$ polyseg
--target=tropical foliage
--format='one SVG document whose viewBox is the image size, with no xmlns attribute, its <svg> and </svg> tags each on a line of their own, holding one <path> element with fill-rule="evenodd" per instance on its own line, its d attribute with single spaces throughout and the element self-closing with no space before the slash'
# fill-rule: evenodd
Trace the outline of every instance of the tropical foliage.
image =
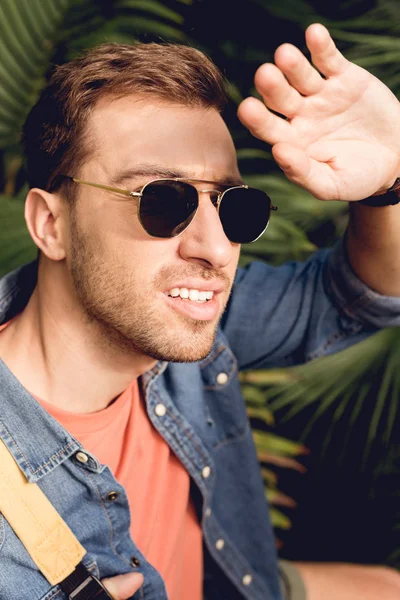
<svg viewBox="0 0 400 600">
<path fill-rule="evenodd" d="M 218 0 L 2 0 L 0 7 L 0 255 L 0 275 L 35 256 L 35 250 L 25 230 L 23 216 L 23 200 L 26 189 L 19 140 L 21 125 L 49 75 L 52 65 L 69 59 L 82 49 L 105 41 L 166 40 L 189 43 L 207 51 L 227 75 L 230 104 L 226 112 L 226 118 L 236 142 L 241 169 L 249 183 L 265 189 L 279 207 L 266 234 L 256 243 L 243 248 L 242 265 L 255 258 L 278 264 L 286 260 L 305 258 L 319 246 L 332 244 L 344 230 L 346 223 L 346 209 L 342 204 L 319 202 L 289 183 L 275 166 L 267 148 L 248 134 L 239 124 L 235 116 L 237 103 L 250 93 L 254 93 L 252 78 L 258 64 L 272 59 L 275 46 L 284 41 L 291 41 L 304 48 L 303 29 L 314 20 L 326 23 L 346 55 L 384 80 L 396 94 L 400 94 L 400 43 L 400 4 L 391 0 L 359 0 L 335 3 L 299 0 L 242 0 L 236 3 Z M 397 406 L 399 384 L 396 366 L 400 343 L 398 334 L 395 330 L 384 332 L 342 354 L 289 370 L 246 374 L 243 384 L 271 502 L 291 506 L 292 502 L 278 492 L 276 476 L 270 465 L 279 463 L 298 470 L 304 469 L 295 457 L 305 452 L 305 447 L 274 436 L 272 410 L 287 420 L 313 406 L 312 414 L 303 433 L 305 441 L 313 427 L 320 427 L 324 416 L 330 415 L 328 428 L 324 436 L 324 451 L 328 451 L 335 429 L 340 426 L 345 439 L 350 438 L 367 406 L 372 406 L 370 419 L 362 421 L 365 443 L 363 449 L 364 465 L 377 439 L 389 446 L 398 421 Z M 285 529 L 289 526 L 288 518 L 273 509 L 274 522 Z M 346 445 L 342 444 L 342 455 L 346 453 Z"/>
</svg>

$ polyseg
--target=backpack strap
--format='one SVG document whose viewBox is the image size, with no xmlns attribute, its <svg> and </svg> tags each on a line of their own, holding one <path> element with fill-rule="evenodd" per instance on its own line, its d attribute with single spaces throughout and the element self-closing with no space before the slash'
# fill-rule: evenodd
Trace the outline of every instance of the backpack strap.
<svg viewBox="0 0 400 600">
<path fill-rule="evenodd" d="M 94 577 L 90 573 L 81 562 L 86 552 L 71 530 L 36 483 L 30 483 L 23 474 L 4 442 L 0 439 L 0 510 L 24 546 L 34 562 L 51 585 L 59 584 L 68 595 L 70 599 L 83 600 L 111 598 L 100 582 Z"/>
</svg>

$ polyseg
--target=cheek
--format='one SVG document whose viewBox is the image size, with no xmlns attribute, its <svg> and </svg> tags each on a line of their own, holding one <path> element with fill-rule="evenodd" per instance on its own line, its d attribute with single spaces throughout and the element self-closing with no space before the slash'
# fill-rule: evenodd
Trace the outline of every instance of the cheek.
<svg viewBox="0 0 400 600">
<path fill-rule="evenodd" d="M 107 264 L 107 269 L 116 272 L 121 279 L 126 282 L 132 282 L 140 289 L 144 290 L 153 286 L 158 275 L 163 268 L 170 269 L 175 262 L 176 252 L 175 243 L 170 243 L 165 240 L 151 238 L 145 233 L 139 236 L 108 238 L 107 243 L 102 245 L 102 251 L 104 263 Z"/>
<path fill-rule="evenodd" d="M 138 219 L 136 205 L 127 200 L 125 200 L 112 207 L 114 209 L 109 211 L 101 225 L 101 229 L 107 237 L 113 240 L 118 240 L 122 243 L 129 243 L 133 240 L 144 241 L 147 237 Z"/>
</svg>

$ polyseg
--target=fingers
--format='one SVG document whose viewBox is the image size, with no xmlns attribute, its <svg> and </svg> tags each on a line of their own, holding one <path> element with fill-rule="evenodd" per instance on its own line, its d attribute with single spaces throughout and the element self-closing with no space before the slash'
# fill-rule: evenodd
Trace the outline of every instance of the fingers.
<svg viewBox="0 0 400 600">
<path fill-rule="evenodd" d="M 298 91 L 291 86 L 279 68 L 275 65 L 267 63 L 260 66 L 255 75 L 255 84 L 258 91 L 261 95 L 269 108 L 279 113 L 284 115 L 290 119 L 296 115 L 302 102 L 302 98 Z"/>
<path fill-rule="evenodd" d="M 108 578 L 102 580 L 103 585 L 115 600 L 127 600 L 132 597 L 135 592 L 143 585 L 143 575 L 139 573 L 127 573 L 129 574 L 120 575 Z"/>
<path fill-rule="evenodd" d="M 306 30 L 306 41 L 311 54 L 312 60 L 317 69 L 310 63 L 300 50 L 290 44 L 284 44 L 278 48 L 275 54 L 275 64 L 267 63 L 258 68 L 255 77 L 255 85 L 265 104 L 255 99 L 247 99 L 240 105 L 238 113 L 239 119 L 251 132 L 255 136 L 273 145 L 280 142 L 285 143 L 298 144 L 300 140 L 294 140 L 294 132 L 290 123 L 269 111 L 273 111 L 285 116 L 291 121 L 296 117 L 305 114 L 314 101 L 308 98 L 323 92 L 327 83 L 320 73 L 326 77 L 341 74 L 350 64 L 337 49 L 327 29 L 322 24 L 313 24 Z"/>
<path fill-rule="evenodd" d="M 306 31 L 306 42 L 311 54 L 312 61 L 319 71 L 327 77 L 337 75 L 339 75 L 344 72 L 349 64 L 349 62 L 339 51 L 336 47 L 327 29 L 321 24 L 316 23 L 308 27 Z"/>
<path fill-rule="evenodd" d="M 275 51 L 275 62 L 277 66 L 283 73 L 290 84 L 294 88 L 301 94 L 307 96 L 316 94 L 323 88 L 324 80 L 315 68 L 310 63 L 298 48 L 290 44 L 283 44 Z"/>
<path fill-rule="evenodd" d="M 289 122 L 271 113 L 265 105 L 259 100 L 255 98 L 246 98 L 240 105 L 238 111 L 238 116 L 243 125 L 247 127 L 254 136 L 272 145 L 280 141 L 292 142 L 292 132 Z"/>
</svg>

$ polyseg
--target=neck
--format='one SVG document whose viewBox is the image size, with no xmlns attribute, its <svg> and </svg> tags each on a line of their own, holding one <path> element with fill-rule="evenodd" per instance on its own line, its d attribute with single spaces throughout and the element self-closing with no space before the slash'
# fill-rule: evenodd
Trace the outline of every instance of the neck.
<svg viewBox="0 0 400 600">
<path fill-rule="evenodd" d="M 97 323 L 89 320 L 68 291 L 66 283 L 57 280 L 57 273 L 41 273 L 39 268 L 38 283 L 25 309 L 0 335 L 0 356 L 8 367 L 30 393 L 67 411 L 86 413 L 99 411 L 106 407 L 128 387 L 131 382 L 153 366 L 156 360 L 133 351 L 128 353 L 107 343 Z"/>
</svg>

